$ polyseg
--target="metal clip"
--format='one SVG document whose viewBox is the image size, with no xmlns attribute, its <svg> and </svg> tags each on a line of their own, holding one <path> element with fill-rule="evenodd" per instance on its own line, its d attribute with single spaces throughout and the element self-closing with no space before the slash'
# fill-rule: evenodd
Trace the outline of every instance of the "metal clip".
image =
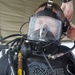
<svg viewBox="0 0 75 75">
<path fill-rule="evenodd" d="M 53 2 L 53 0 L 48 0 L 47 6 L 50 7 L 52 6 Z"/>
</svg>

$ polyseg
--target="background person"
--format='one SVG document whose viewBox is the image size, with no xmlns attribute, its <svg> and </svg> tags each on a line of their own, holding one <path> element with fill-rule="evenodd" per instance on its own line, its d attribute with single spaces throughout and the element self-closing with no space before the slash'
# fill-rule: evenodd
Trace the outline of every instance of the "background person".
<svg viewBox="0 0 75 75">
<path fill-rule="evenodd" d="M 73 0 L 62 0 L 62 3 L 61 8 L 63 11 L 66 18 L 70 21 L 71 21 L 71 20 L 73 16 L 73 10 L 74 12 L 73 7 Z M 75 25 L 74 24 L 70 22 L 70 28 L 69 29 L 67 35 L 68 38 L 75 41 Z"/>
<path fill-rule="evenodd" d="M 73 15 L 73 10 L 74 12 L 73 7 L 73 0 L 62 0 L 62 3 L 61 8 L 63 11 L 66 18 L 70 21 L 72 19 Z"/>
</svg>

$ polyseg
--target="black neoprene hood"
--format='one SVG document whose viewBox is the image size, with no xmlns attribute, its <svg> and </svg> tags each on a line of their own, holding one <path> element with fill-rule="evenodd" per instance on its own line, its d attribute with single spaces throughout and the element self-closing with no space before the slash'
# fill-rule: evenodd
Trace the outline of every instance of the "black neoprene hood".
<svg viewBox="0 0 75 75">
<path fill-rule="evenodd" d="M 50 9 L 48 8 L 43 9 L 45 10 L 40 11 L 32 16 L 37 16 L 35 17 L 40 16 L 49 16 L 59 20 L 61 20 L 59 16 L 54 12 Z"/>
</svg>

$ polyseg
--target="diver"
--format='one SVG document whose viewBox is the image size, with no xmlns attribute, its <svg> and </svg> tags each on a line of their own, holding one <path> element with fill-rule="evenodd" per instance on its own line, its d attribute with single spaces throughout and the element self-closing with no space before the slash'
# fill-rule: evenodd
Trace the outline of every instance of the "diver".
<svg viewBox="0 0 75 75">
<path fill-rule="evenodd" d="M 39 7 L 35 12 L 30 18 L 29 25 L 29 30 L 27 34 L 28 35 L 22 36 L 24 37 L 19 40 L 18 38 L 18 41 L 14 41 L 12 47 L 14 47 L 13 49 L 11 48 L 10 47 L 8 51 L 0 60 L 0 75 L 21 75 L 17 72 L 18 68 L 18 64 L 19 64 L 20 64 L 20 63 L 18 63 L 19 60 L 18 59 L 18 54 L 15 54 L 19 52 L 18 50 L 20 50 L 21 53 L 22 51 L 23 59 L 21 63 L 22 64 L 22 65 L 19 66 L 22 66 L 23 72 L 22 70 L 23 75 L 54 75 L 75 75 L 75 59 L 72 53 L 71 54 L 71 49 L 67 47 L 60 44 L 61 43 L 61 39 L 64 34 L 65 37 L 66 32 L 67 32 L 70 25 L 68 20 L 67 19 L 64 15 L 63 11 L 61 10 L 60 6 L 55 3 L 52 3 L 52 4 L 48 2 L 45 3 L 41 5 L 43 6 L 39 6 Z M 14 42 L 15 42 L 19 43 L 16 45 L 15 46 Z M 17 56 L 15 60 L 14 55 L 16 55 Z M 17 46 L 18 44 L 19 48 L 17 50 Z M 9 58 L 13 58 L 11 59 L 9 61 Z M 13 64 L 13 68 L 12 66 Z M 44 9 L 41 9 L 42 8 Z M 21 69 L 20 70 L 21 72 Z"/>
</svg>

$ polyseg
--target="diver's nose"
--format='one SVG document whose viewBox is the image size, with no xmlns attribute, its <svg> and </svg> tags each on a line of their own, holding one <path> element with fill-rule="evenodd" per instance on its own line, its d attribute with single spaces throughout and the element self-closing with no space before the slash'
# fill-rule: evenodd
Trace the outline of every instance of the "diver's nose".
<svg viewBox="0 0 75 75">
<path fill-rule="evenodd" d="M 46 24 L 44 25 L 40 28 L 40 37 L 45 37 L 46 36 L 48 32 L 48 28 Z"/>
</svg>

